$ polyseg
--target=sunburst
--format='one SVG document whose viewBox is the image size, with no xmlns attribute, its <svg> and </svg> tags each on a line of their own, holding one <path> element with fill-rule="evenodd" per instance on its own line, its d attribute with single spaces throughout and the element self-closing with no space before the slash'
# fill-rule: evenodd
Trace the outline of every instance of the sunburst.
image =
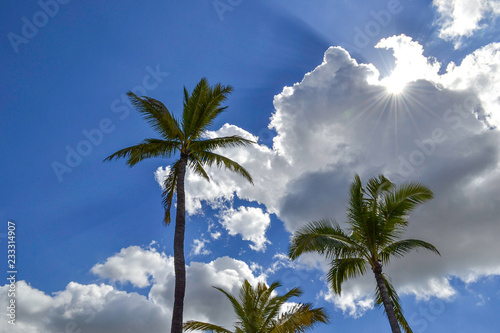
<svg viewBox="0 0 500 333">
<path fill-rule="evenodd" d="M 392 75 L 381 80 L 381 84 L 386 88 L 387 92 L 394 95 L 401 94 L 403 93 L 406 86 L 408 82 L 405 78 L 400 76 L 401 75 Z"/>
</svg>

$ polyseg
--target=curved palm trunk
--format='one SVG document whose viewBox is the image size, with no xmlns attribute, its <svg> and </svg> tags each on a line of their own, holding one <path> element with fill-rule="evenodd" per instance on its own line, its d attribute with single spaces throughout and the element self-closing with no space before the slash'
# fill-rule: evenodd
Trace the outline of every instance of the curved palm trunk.
<svg viewBox="0 0 500 333">
<path fill-rule="evenodd" d="M 174 303 L 172 319 L 171 333 L 182 333 L 183 317 L 183 307 L 186 285 L 186 273 L 184 251 L 185 219 L 185 195 L 184 182 L 188 157 L 185 153 L 181 153 L 177 179 L 177 202 L 176 219 L 174 239 L 174 260 L 175 282 Z"/>
<path fill-rule="evenodd" d="M 397 320 L 394 310 L 393 305 L 391 301 L 382 275 L 382 267 L 379 262 L 375 262 L 375 268 L 373 268 L 373 272 L 374 272 L 378 288 L 380 292 L 386 313 L 390 323 L 391 328 L 393 333 L 401 333 L 400 327 Z"/>
</svg>

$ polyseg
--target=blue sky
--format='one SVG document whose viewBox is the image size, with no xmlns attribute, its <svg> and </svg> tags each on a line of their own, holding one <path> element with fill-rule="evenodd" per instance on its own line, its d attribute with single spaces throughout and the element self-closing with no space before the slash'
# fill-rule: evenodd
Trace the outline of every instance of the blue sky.
<svg viewBox="0 0 500 333">
<path fill-rule="evenodd" d="M 255 187 L 232 175 L 209 169 L 213 182 L 203 183 L 195 175 L 187 174 L 188 220 L 185 244 L 188 273 L 185 319 L 207 320 L 223 325 L 231 325 L 230 307 L 212 285 L 235 292 L 244 279 L 283 282 L 281 291 L 301 285 L 305 294 L 295 301 L 311 302 L 328 310 L 332 324 L 315 327 L 315 331 L 387 332 L 390 328 L 382 310 L 372 306 L 373 277 L 348 282 L 341 297 L 331 294 L 324 278 L 328 265 L 322 258 L 310 256 L 291 263 L 286 256 L 290 234 L 307 222 L 328 217 L 344 223 L 347 189 L 356 172 L 365 180 L 382 172 L 396 182 L 420 181 L 435 191 L 435 199 L 412 214 L 408 235 L 431 242 L 442 252 L 441 258 L 422 252 L 394 262 L 386 268 L 402 298 L 406 316 L 415 332 L 496 332 L 500 302 L 500 222 L 500 149 L 500 96 L 499 2 L 491 0 L 378 1 L 276 0 L 271 1 L 225 0 L 196 0 L 188 2 L 133 1 L 85 2 L 62 0 L 1 4 L 1 85 L 0 146 L 3 153 L 0 215 L 1 268 L 7 275 L 7 221 L 16 222 L 17 298 L 17 326 L 0 321 L 0 332 L 164 332 L 170 325 L 173 279 L 172 257 L 173 227 L 163 226 L 160 181 L 171 160 L 147 160 L 130 169 L 124 162 L 102 163 L 103 159 L 117 150 L 157 135 L 123 97 L 128 90 L 163 101 L 174 114 L 181 113 L 183 85 L 191 90 L 202 77 L 235 87 L 224 112 L 207 135 L 240 135 L 259 141 L 257 146 L 223 152 L 243 165 L 254 175 Z M 0 287 L 0 302 L 8 302 L 8 286 Z"/>
</svg>

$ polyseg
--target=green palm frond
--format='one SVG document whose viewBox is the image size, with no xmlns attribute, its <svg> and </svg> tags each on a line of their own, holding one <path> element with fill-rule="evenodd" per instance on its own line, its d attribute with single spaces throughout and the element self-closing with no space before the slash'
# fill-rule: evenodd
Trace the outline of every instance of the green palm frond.
<svg viewBox="0 0 500 333">
<path fill-rule="evenodd" d="M 232 333 L 232 332 L 220 326 L 208 323 L 197 321 L 189 321 L 185 323 L 184 322 L 183 329 L 187 332 L 198 330 L 205 331 L 210 331 L 216 333 Z"/>
<path fill-rule="evenodd" d="M 329 323 L 328 317 L 322 308 L 313 309 L 311 304 L 307 303 L 308 304 L 297 304 L 290 309 L 273 322 L 271 326 L 274 328 L 268 333 L 281 333 L 300 332 L 304 332 L 319 323 Z"/>
<path fill-rule="evenodd" d="M 440 252 L 431 244 L 427 242 L 421 240 L 413 239 L 408 239 L 395 242 L 387 246 L 380 252 L 379 257 L 383 263 L 387 263 L 391 257 L 402 257 L 412 251 L 422 249 L 428 250 L 436 254 L 440 255 Z"/>
<path fill-rule="evenodd" d="M 327 257 L 335 256 L 344 253 L 359 253 L 361 250 L 357 244 L 353 242 L 350 238 L 333 220 L 323 220 L 310 222 L 295 232 L 292 237 L 289 249 L 289 256 L 291 259 L 295 259 L 302 254 L 308 252 L 316 252 L 322 254 L 327 254 Z"/>
<path fill-rule="evenodd" d="M 233 309 L 235 312 L 236 317 L 241 321 L 242 318 L 245 318 L 245 310 L 242 304 L 233 296 L 223 289 L 218 287 L 213 287 L 223 293 L 229 300 L 231 302 Z M 248 286 L 244 283 L 241 288 L 240 291 L 240 299 L 242 294 L 241 291 L 245 288 L 247 291 L 249 286 L 251 287 L 249 283 Z"/>
<path fill-rule="evenodd" d="M 275 285 L 273 289 L 269 291 L 265 305 L 262 309 L 262 313 L 264 320 L 262 326 L 267 327 L 272 326 L 273 321 L 278 317 L 283 306 L 290 298 L 294 297 L 298 297 L 302 295 L 302 291 L 298 288 L 293 288 L 283 295 L 278 296 L 270 297 L 272 292 L 276 287 L 281 286 L 281 284 L 277 285 L 275 281 L 271 286 Z"/>
<path fill-rule="evenodd" d="M 394 311 L 399 324 L 404 330 L 407 333 L 413 333 L 403 314 L 403 310 L 400 301 L 400 299 L 395 289 L 390 280 L 386 275 L 382 273 L 382 276 L 388 292 L 389 297 L 394 308 Z M 378 288 L 377 287 L 375 292 L 376 296 L 376 303 L 378 307 L 382 307 L 383 305 L 382 297 Z M 385 314 L 385 308 L 384 311 Z"/>
<path fill-rule="evenodd" d="M 433 192 L 425 186 L 418 183 L 409 183 L 407 184 L 403 184 L 399 186 L 392 192 L 387 194 L 384 198 L 384 202 L 382 206 L 382 210 L 386 221 L 384 228 L 387 234 L 394 234 L 399 235 L 404 231 L 407 225 L 407 219 L 411 211 L 415 209 L 418 205 L 422 204 L 433 198 Z"/>
<path fill-rule="evenodd" d="M 369 180 L 366 185 L 366 193 L 368 196 L 367 200 L 371 205 L 373 209 L 378 205 L 378 201 L 381 195 L 386 192 L 390 191 L 395 185 L 389 181 L 385 176 L 379 174 L 378 178 L 374 177 Z"/>
<path fill-rule="evenodd" d="M 224 86 L 219 83 L 210 88 L 207 92 L 206 101 L 204 101 L 204 107 L 203 111 L 198 119 L 198 126 L 204 128 L 208 127 L 212 125 L 214 120 L 219 114 L 227 109 L 227 107 L 220 107 L 220 104 L 224 102 L 233 89 L 231 86 Z"/>
<path fill-rule="evenodd" d="M 234 89 L 230 86 L 224 86 L 219 83 L 215 85 L 208 90 L 207 98 L 204 111 L 198 122 L 199 126 L 204 128 L 208 127 L 212 125 L 214 120 L 219 114 L 227 109 L 227 107 L 220 107 L 219 105 L 225 101 L 229 95 Z"/>
<path fill-rule="evenodd" d="M 246 179 L 253 185 L 253 180 L 250 174 L 246 169 L 236 162 L 224 156 L 208 151 L 201 151 L 196 154 L 203 165 L 210 167 L 215 164 L 216 168 L 222 168 L 222 167 L 242 176 Z"/>
<path fill-rule="evenodd" d="M 204 77 L 193 90 L 188 99 L 185 97 L 183 118 L 182 123 L 185 134 L 192 139 L 198 139 L 203 133 L 206 128 L 212 125 L 214 118 L 226 109 L 228 107 L 220 107 L 220 104 L 227 99 L 227 96 L 232 92 L 232 87 L 228 86 L 222 86 L 221 84 L 217 84 L 212 87 L 209 86 L 207 81 Z"/>
<path fill-rule="evenodd" d="M 210 178 L 204 169 L 202 163 L 196 155 L 192 154 L 190 154 L 188 159 L 188 163 L 189 169 L 195 173 L 196 174 L 208 181 L 210 181 Z"/>
<path fill-rule="evenodd" d="M 200 112 L 202 106 L 201 104 L 207 89 L 210 89 L 206 78 L 202 78 L 192 91 L 190 95 L 184 87 L 184 100 L 182 120 L 181 122 L 183 131 L 186 135 L 186 137 L 192 137 L 192 133 L 191 129 L 194 127 L 194 123 L 197 116 Z"/>
<path fill-rule="evenodd" d="M 177 151 L 179 146 L 178 142 L 174 141 L 170 141 L 155 139 L 145 139 L 143 142 L 137 145 L 122 149 L 107 157 L 104 161 L 111 161 L 114 159 L 127 158 L 127 164 L 131 167 L 141 161 L 145 159 L 157 157 L 164 158 L 169 158 Z"/>
<path fill-rule="evenodd" d="M 237 135 L 233 135 L 235 136 L 221 137 L 214 138 L 203 140 L 196 140 L 191 142 L 189 148 L 192 152 L 205 151 L 212 151 L 217 149 L 221 149 L 237 147 L 243 146 L 256 143 L 255 141 L 249 140 Z"/>
<path fill-rule="evenodd" d="M 171 222 L 170 213 L 172 205 L 173 196 L 176 190 L 177 183 L 177 179 L 179 164 L 179 160 L 172 165 L 168 174 L 164 181 L 163 185 L 164 189 L 162 194 L 163 200 L 163 204 L 165 211 L 164 222 L 167 226 Z"/>
<path fill-rule="evenodd" d="M 159 133 L 166 139 L 171 140 L 183 140 L 183 134 L 178 122 L 165 105 L 159 101 L 145 96 L 140 97 L 131 92 L 127 93 L 131 102 L 142 115 L 147 122 Z"/>
<path fill-rule="evenodd" d="M 359 175 L 355 175 L 354 180 L 351 184 L 349 194 L 349 203 L 347 213 L 348 218 L 350 222 L 362 221 L 365 217 L 366 213 L 364 202 L 363 190 L 361 180 Z"/>
<path fill-rule="evenodd" d="M 364 275 L 366 271 L 367 263 L 365 258 L 345 258 L 343 259 L 336 259 L 332 261 L 330 269 L 327 275 L 327 281 L 330 281 L 330 285 L 335 294 L 341 295 L 342 285 L 345 280 L 353 278 Z"/>
<path fill-rule="evenodd" d="M 214 287 L 225 295 L 231 302 L 237 319 L 234 333 L 288 333 L 303 332 L 308 329 L 319 323 L 328 323 L 328 317 L 322 308 L 313 308 L 311 304 L 297 304 L 288 309 L 286 312 L 282 312 L 284 306 L 290 298 L 300 296 L 303 292 L 298 288 L 293 288 L 283 295 L 276 295 L 274 290 L 282 286 L 279 282 L 274 282 L 269 286 L 260 281 L 254 288 L 246 279 L 242 285 L 237 299 L 222 288 Z M 201 322 L 197 322 L 191 321 L 184 324 L 184 328 L 188 331 L 193 330 L 201 330 L 208 331 L 212 330 L 217 333 L 227 333 L 230 332 L 219 326 Z"/>
</svg>

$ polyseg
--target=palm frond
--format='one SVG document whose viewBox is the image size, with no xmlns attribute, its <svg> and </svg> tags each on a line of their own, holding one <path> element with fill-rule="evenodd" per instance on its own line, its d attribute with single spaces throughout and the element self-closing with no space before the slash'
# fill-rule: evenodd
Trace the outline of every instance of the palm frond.
<svg viewBox="0 0 500 333">
<path fill-rule="evenodd" d="M 179 160 L 174 163 L 170 169 L 169 173 L 165 179 L 163 184 L 164 189 L 162 194 L 163 200 L 163 204 L 165 211 L 164 222 L 167 226 L 171 221 L 170 214 L 172 203 L 173 196 L 176 190 L 179 165 L 180 161 Z"/>
<path fill-rule="evenodd" d="M 243 321 L 246 315 L 244 307 L 236 298 L 223 289 L 218 287 L 213 287 L 223 293 L 229 300 L 230 301 L 235 312 L 236 316 L 239 320 L 241 322 Z M 241 296 L 241 290 L 244 288 L 248 288 L 249 284 L 248 285 L 248 286 L 244 283 L 240 290 L 240 298 Z"/>
<path fill-rule="evenodd" d="M 322 254 L 327 254 L 327 257 L 334 258 L 348 252 L 351 253 L 359 253 L 361 250 L 357 244 L 353 242 L 335 222 L 330 220 L 321 220 L 319 221 L 314 221 L 307 224 L 295 232 L 291 239 L 288 256 L 293 260 L 300 256 L 302 254 L 308 252 L 316 252 Z"/>
<path fill-rule="evenodd" d="M 203 151 L 212 151 L 218 149 L 222 149 L 243 146 L 256 143 L 255 141 L 249 140 L 237 135 L 233 135 L 235 136 L 221 137 L 214 138 L 203 140 L 196 140 L 191 142 L 189 148 L 192 152 Z"/>
<path fill-rule="evenodd" d="M 364 197 L 364 189 L 360 177 L 356 174 L 353 181 L 350 186 L 349 197 L 349 203 L 347 211 L 347 217 L 352 231 L 360 235 L 365 233 L 364 230 L 367 218 L 369 213 L 367 208 L 366 201 Z"/>
<path fill-rule="evenodd" d="M 393 243 L 387 246 L 381 251 L 379 255 L 379 259 L 385 264 L 389 261 L 390 257 L 402 257 L 406 254 L 414 250 L 425 249 L 440 255 L 440 252 L 431 244 L 427 242 L 421 240 L 413 239 L 405 239 Z"/>
<path fill-rule="evenodd" d="M 384 175 L 379 175 L 378 178 L 374 177 L 369 180 L 366 185 L 366 193 L 368 196 L 370 202 L 375 206 L 377 201 L 383 193 L 391 190 L 395 185 L 387 179 Z"/>
<path fill-rule="evenodd" d="M 159 101 L 146 96 L 140 97 L 129 91 L 127 94 L 131 102 L 142 115 L 145 120 L 159 133 L 166 139 L 171 140 L 183 140 L 183 134 L 178 122 L 165 105 Z"/>
<path fill-rule="evenodd" d="M 221 108 L 220 104 L 224 102 L 232 91 L 233 90 L 231 86 L 224 86 L 219 83 L 211 87 L 208 87 L 205 94 L 201 104 L 202 106 L 197 114 L 193 115 L 194 125 L 192 129 L 196 129 L 196 132 L 192 131 L 192 137 L 196 138 L 200 137 L 207 128 L 212 125 L 215 118 L 221 113 L 227 109 L 227 106 Z"/>
<path fill-rule="evenodd" d="M 267 294 L 269 295 L 266 301 L 265 307 L 261 311 L 263 315 L 264 320 L 262 326 L 267 328 L 273 320 L 278 317 L 283 306 L 290 298 L 294 297 L 298 297 L 303 294 L 301 288 L 293 288 L 286 293 L 286 294 L 278 296 L 270 297 L 271 293 Z M 281 284 L 275 286 L 281 286 Z M 270 291 L 272 292 L 275 288 Z"/>
<path fill-rule="evenodd" d="M 195 154 L 190 154 L 188 158 L 188 162 L 189 162 L 188 166 L 191 171 L 208 181 L 210 181 L 210 178 L 204 169 L 202 163 L 199 159 Z"/>
<path fill-rule="evenodd" d="M 330 269 L 327 275 L 327 281 L 330 281 L 331 288 L 336 294 L 340 295 L 343 282 L 348 279 L 353 278 L 364 275 L 366 271 L 367 262 L 365 258 L 344 258 L 342 259 L 336 259 L 332 261 Z"/>
<path fill-rule="evenodd" d="M 205 165 L 209 167 L 215 164 L 219 168 L 223 167 L 242 176 L 248 180 L 253 185 L 253 179 L 249 173 L 246 169 L 236 162 L 224 156 L 208 151 L 197 151 L 197 156 L 203 165 Z"/>
<path fill-rule="evenodd" d="M 269 333 L 288 333 L 303 332 L 314 327 L 317 323 L 328 323 L 329 321 L 328 317 L 323 308 L 312 308 L 311 304 L 307 303 L 305 304 L 298 304 L 294 306 L 282 315 L 272 323 L 272 329 Z"/>
<path fill-rule="evenodd" d="M 208 323 L 197 321 L 189 321 L 183 324 L 183 330 L 187 332 L 198 330 L 203 331 L 210 331 L 216 333 L 232 333 L 232 332 L 220 326 Z"/>
<path fill-rule="evenodd" d="M 397 230 L 398 226 L 402 224 L 403 230 L 406 226 L 406 219 L 411 211 L 419 205 L 424 203 L 433 198 L 433 192 L 427 187 L 418 183 L 407 183 L 399 186 L 393 191 L 384 197 L 383 214 L 387 222 L 386 228 L 388 231 Z"/>
<path fill-rule="evenodd" d="M 196 119 L 202 107 L 202 102 L 206 93 L 209 88 L 209 86 L 206 78 L 202 78 L 195 87 L 191 93 L 187 92 L 186 88 L 184 88 L 184 105 L 182 119 L 182 127 L 184 132 L 188 138 L 193 137 L 192 130 L 197 127 L 195 125 Z"/>
<path fill-rule="evenodd" d="M 127 164 L 132 167 L 133 166 L 142 160 L 154 157 L 169 158 L 178 150 L 178 142 L 174 141 L 170 141 L 155 139 L 145 139 L 143 142 L 137 145 L 125 148 L 120 150 L 109 156 L 104 160 L 105 162 L 119 159 L 120 158 L 127 158 Z"/>
</svg>

